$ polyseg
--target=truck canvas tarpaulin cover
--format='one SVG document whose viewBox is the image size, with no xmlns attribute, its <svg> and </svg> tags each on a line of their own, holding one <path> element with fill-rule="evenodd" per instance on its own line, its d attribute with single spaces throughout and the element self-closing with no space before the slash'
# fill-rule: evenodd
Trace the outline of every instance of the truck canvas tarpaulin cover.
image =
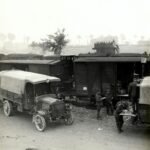
<svg viewBox="0 0 150 150">
<path fill-rule="evenodd" d="M 141 83 L 140 86 L 140 96 L 139 103 L 142 104 L 150 105 L 150 77 L 145 77 Z"/>
<path fill-rule="evenodd" d="M 12 92 L 20 95 L 20 94 L 24 93 L 25 84 L 28 82 L 35 84 L 43 82 L 58 81 L 60 81 L 60 79 L 56 77 L 49 76 L 41 74 L 34 73 L 30 72 L 28 72 L 17 70 L 12 70 L 8 71 L 1 71 L 0 74 L 0 89 L 6 90 L 10 92 Z"/>
<path fill-rule="evenodd" d="M 141 83 L 140 86 L 140 91 L 139 106 L 139 112 L 141 121 L 145 123 L 150 123 L 150 77 L 145 77 Z"/>
</svg>

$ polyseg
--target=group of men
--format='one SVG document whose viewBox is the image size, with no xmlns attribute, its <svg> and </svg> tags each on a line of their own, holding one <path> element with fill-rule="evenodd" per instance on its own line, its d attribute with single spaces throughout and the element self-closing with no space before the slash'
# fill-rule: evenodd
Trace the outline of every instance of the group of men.
<svg viewBox="0 0 150 150">
<path fill-rule="evenodd" d="M 107 113 L 108 115 L 113 114 L 114 110 L 113 103 L 112 104 L 113 97 L 113 93 L 111 89 L 112 88 L 108 88 L 103 96 L 102 95 L 100 90 L 97 91 L 95 95 L 96 100 L 97 112 L 97 119 L 101 119 L 101 111 L 103 104 L 105 104 Z M 122 128 L 124 122 L 123 117 L 124 116 L 120 114 L 124 112 L 125 111 L 129 111 L 129 101 L 121 100 L 116 105 L 115 113 L 114 114 L 116 122 L 116 125 L 119 133 L 121 133 L 123 131 Z M 130 83 L 128 87 L 128 92 L 130 100 L 132 104 L 133 112 L 133 114 L 137 114 L 138 112 L 138 100 L 139 92 L 137 86 L 138 82 L 138 78 L 135 76 L 134 75 L 133 82 Z"/>
</svg>

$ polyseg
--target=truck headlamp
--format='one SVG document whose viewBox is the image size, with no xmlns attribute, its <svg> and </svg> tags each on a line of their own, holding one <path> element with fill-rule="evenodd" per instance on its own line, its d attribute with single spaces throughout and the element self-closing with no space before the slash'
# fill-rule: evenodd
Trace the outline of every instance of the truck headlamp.
<svg viewBox="0 0 150 150">
<path fill-rule="evenodd" d="M 72 106 L 70 104 L 66 103 L 66 105 L 65 103 L 66 109 L 72 109 Z"/>
</svg>

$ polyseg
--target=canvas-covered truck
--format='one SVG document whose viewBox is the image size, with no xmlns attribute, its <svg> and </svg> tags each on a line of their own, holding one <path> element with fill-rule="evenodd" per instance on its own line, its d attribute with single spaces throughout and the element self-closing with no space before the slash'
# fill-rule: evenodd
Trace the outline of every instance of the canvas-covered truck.
<svg viewBox="0 0 150 150">
<path fill-rule="evenodd" d="M 57 82 L 60 82 L 60 79 L 56 77 L 39 74 L 25 71 L 17 70 L 9 70 L 7 71 L 1 71 L 0 74 L 0 99 L 3 104 L 3 111 L 6 116 L 10 116 L 14 114 L 14 112 L 26 112 L 32 115 L 33 115 L 33 122 L 35 126 L 38 131 L 44 131 L 48 122 L 57 121 L 55 120 L 63 119 L 65 123 L 69 125 L 73 123 L 73 119 L 71 111 L 71 107 L 70 104 L 65 103 L 62 99 L 59 99 L 56 95 L 52 93 L 52 85 Z"/>
<path fill-rule="evenodd" d="M 139 120 L 141 120 L 141 122 L 146 123 L 150 123 L 150 76 L 148 76 L 144 78 L 139 85 L 140 90 L 139 88 L 140 93 L 139 100 L 139 107 L 138 109 L 139 113 L 138 111 L 139 116 Z"/>
<path fill-rule="evenodd" d="M 134 125 L 135 123 L 150 124 L 150 76 L 146 76 L 148 77 L 145 77 L 141 80 L 139 84 L 137 84 L 137 90 L 136 90 L 138 97 L 138 103 L 136 107 L 137 111 L 137 113 L 133 113 L 133 108 L 130 108 L 130 110 L 126 112 L 122 112 L 120 115 L 126 116 L 128 118 L 127 121 L 130 118 L 132 118 Z"/>
</svg>

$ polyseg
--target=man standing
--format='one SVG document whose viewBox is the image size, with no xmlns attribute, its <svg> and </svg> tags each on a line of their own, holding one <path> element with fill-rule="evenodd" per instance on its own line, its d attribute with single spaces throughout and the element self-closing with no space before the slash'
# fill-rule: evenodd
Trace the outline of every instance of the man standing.
<svg viewBox="0 0 150 150">
<path fill-rule="evenodd" d="M 133 111 L 134 114 L 137 113 L 138 109 L 138 94 L 139 96 L 138 89 L 138 85 L 137 87 L 138 81 L 137 76 L 139 75 L 135 74 L 134 75 L 133 82 L 130 83 L 128 89 L 129 96 L 132 103 Z"/>
<path fill-rule="evenodd" d="M 128 110 L 129 104 L 128 106 L 128 102 L 124 101 L 120 101 L 117 103 L 116 112 L 115 110 L 115 115 L 116 125 L 119 133 L 123 132 L 122 127 L 124 122 L 123 117 L 124 116 L 120 115 L 123 111 Z"/>
<path fill-rule="evenodd" d="M 113 97 L 112 92 L 110 88 L 109 87 L 106 91 L 105 95 L 106 99 L 105 101 L 107 113 L 108 115 L 112 115 L 113 113 L 113 106 L 112 101 Z"/>
<path fill-rule="evenodd" d="M 95 97 L 96 99 L 97 113 L 97 119 L 100 119 L 101 117 L 100 112 L 103 105 L 103 102 L 100 90 L 96 93 Z"/>
</svg>

